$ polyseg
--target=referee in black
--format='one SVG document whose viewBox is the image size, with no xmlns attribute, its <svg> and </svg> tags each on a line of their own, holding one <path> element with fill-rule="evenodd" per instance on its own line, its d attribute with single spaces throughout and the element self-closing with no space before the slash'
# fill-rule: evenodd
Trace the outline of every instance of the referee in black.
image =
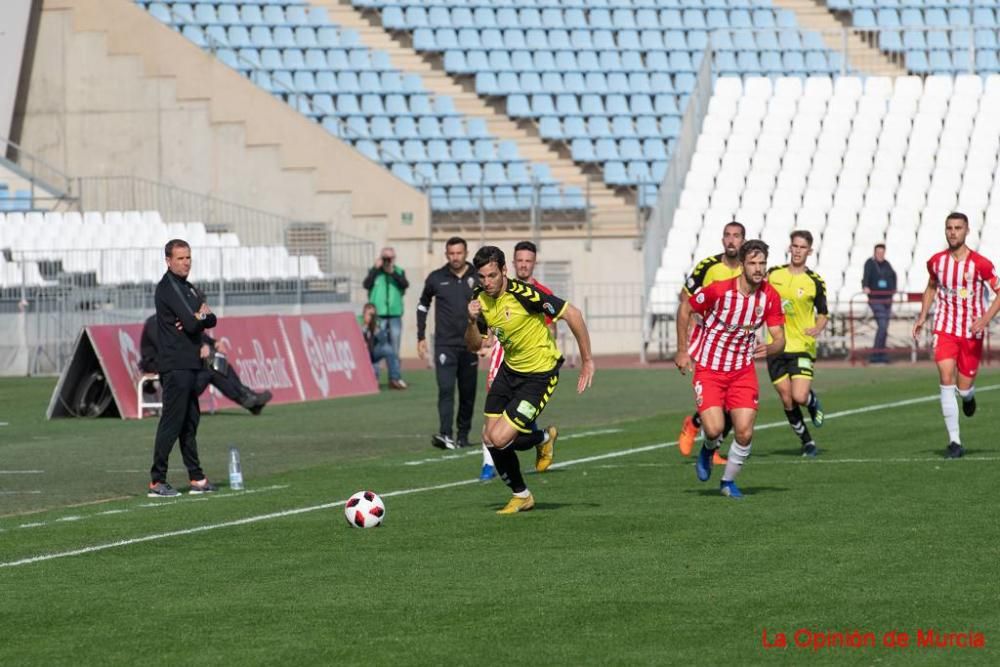
<svg viewBox="0 0 1000 667">
<path fill-rule="evenodd" d="M 201 469 L 197 450 L 196 435 L 200 418 L 199 395 L 204 387 L 205 364 L 202 355 L 202 332 L 216 326 L 217 318 L 212 314 L 201 293 L 187 280 L 191 267 L 191 252 L 189 244 L 184 240 L 172 239 L 165 246 L 167 270 L 155 290 L 155 304 L 159 347 L 157 365 L 161 379 L 163 407 L 157 429 L 148 497 L 172 497 L 180 494 L 167 483 L 168 459 L 174 443 L 179 438 L 182 457 L 188 470 L 191 495 L 216 491 Z"/>
<path fill-rule="evenodd" d="M 467 350 L 464 337 L 468 319 L 468 303 L 472 300 L 476 284 L 475 269 L 467 260 L 467 243 L 462 237 L 452 237 L 446 241 L 446 264 L 428 275 L 419 302 L 417 316 L 418 355 L 426 360 L 428 349 L 425 333 L 427 316 L 432 300 L 436 298 L 434 362 L 438 387 L 439 432 L 432 437 L 432 445 L 442 449 L 454 449 L 469 446 L 469 436 L 476 392 L 478 369 L 478 355 Z M 454 410 L 454 397 L 456 382 L 458 386 L 459 405 L 456 423 L 457 439 L 452 438 L 452 421 Z"/>
</svg>

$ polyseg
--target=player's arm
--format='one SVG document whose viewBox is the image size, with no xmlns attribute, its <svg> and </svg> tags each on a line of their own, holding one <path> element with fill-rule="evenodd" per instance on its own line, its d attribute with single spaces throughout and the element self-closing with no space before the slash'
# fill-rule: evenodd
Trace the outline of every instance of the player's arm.
<svg viewBox="0 0 1000 667">
<path fill-rule="evenodd" d="M 417 323 L 418 355 L 421 359 L 425 359 L 427 355 L 426 324 L 428 314 L 435 291 L 432 275 L 428 275 L 418 304 L 417 313 Z"/>
<path fill-rule="evenodd" d="M 488 334 L 488 328 L 484 317 L 482 313 L 482 305 L 478 298 L 473 298 L 468 305 L 468 321 L 464 336 L 464 338 L 468 351 L 473 352 L 479 352 Z"/>
<path fill-rule="evenodd" d="M 814 327 L 804 330 L 805 334 L 814 338 L 818 336 L 825 328 L 829 320 L 829 316 L 825 282 L 817 275 L 811 275 L 816 284 L 816 294 L 814 298 L 813 305 L 817 315 Z"/>
<path fill-rule="evenodd" d="M 929 277 L 928 282 L 923 294 L 921 304 L 921 309 L 913 328 L 912 335 L 914 339 L 918 339 L 926 321 L 927 316 L 936 294 L 938 284 L 935 276 L 932 273 Z"/>
<path fill-rule="evenodd" d="M 990 306 L 981 318 L 974 322 L 971 329 L 975 333 L 979 333 L 985 330 L 988 326 L 990 322 L 1000 309 L 1000 278 L 992 264 L 986 261 L 985 265 L 976 267 L 980 270 L 980 277 L 984 283 L 988 285 L 993 292 L 993 298 Z"/>
<path fill-rule="evenodd" d="M 779 325 L 775 326 L 768 326 L 767 328 L 771 341 L 765 345 L 763 350 L 763 354 L 758 354 L 757 357 L 772 357 L 780 354 L 784 351 L 785 343 L 784 325 Z"/>
<path fill-rule="evenodd" d="M 688 352 L 688 343 L 691 314 L 692 310 L 688 300 L 690 296 L 685 288 L 681 290 L 676 317 L 677 350 L 674 357 L 674 364 L 683 372 L 690 368 L 691 362 L 690 356 Z"/>
<path fill-rule="evenodd" d="M 592 354 L 589 332 L 581 311 L 571 304 L 566 305 L 560 317 L 565 321 L 576 339 L 581 358 L 581 368 L 578 383 L 578 393 L 581 393 L 591 386 L 595 370 L 595 366 Z"/>
</svg>

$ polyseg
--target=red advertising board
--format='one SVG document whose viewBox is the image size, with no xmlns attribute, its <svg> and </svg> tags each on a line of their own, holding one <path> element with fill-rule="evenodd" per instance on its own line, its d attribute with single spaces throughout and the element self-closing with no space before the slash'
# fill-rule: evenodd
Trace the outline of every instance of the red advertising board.
<svg viewBox="0 0 1000 667">
<path fill-rule="evenodd" d="M 378 388 L 365 343 L 356 319 L 350 312 L 332 314 L 292 316 L 222 317 L 218 326 L 209 332 L 215 339 L 225 341 L 229 348 L 227 359 L 245 385 L 256 391 L 270 390 L 273 395 L 272 404 L 326 399 L 342 396 L 375 393 Z M 77 345 L 91 344 L 105 375 L 122 418 L 138 417 L 136 385 L 142 373 L 139 369 L 141 324 L 89 326 L 84 330 Z M 213 399 L 219 402 L 218 408 L 236 406 L 220 395 L 212 398 L 207 391 L 202 397 L 202 407 L 206 410 Z"/>
</svg>

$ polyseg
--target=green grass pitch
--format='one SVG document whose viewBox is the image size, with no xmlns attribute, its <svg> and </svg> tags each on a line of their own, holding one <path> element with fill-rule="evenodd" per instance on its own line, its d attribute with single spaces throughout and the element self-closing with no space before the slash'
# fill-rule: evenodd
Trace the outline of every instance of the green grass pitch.
<svg viewBox="0 0 1000 667">
<path fill-rule="evenodd" d="M 541 420 L 561 427 L 553 470 L 526 478 L 537 500 L 536 511 L 502 518 L 493 514 L 510 495 L 500 482 L 478 483 L 479 451 L 446 453 L 431 448 L 428 436 L 436 429 L 435 385 L 430 372 L 410 373 L 410 391 L 269 408 L 256 419 L 242 410 L 203 416 L 199 441 L 208 476 L 225 483 L 227 444 L 241 447 L 247 490 L 158 502 L 144 497 L 156 420 L 43 420 L 53 379 L 0 379 L 0 665 L 184 663 L 223 664 L 624 664 L 999 664 L 1000 525 L 995 512 L 1000 465 L 1000 370 L 983 369 L 977 415 L 961 422 L 966 459 L 946 462 L 935 370 L 894 366 L 877 370 L 820 368 L 816 385 L 830 419 L 813 432 L 822 452 L 818 460 L 804 460 L 765 377 L 754 451 L 739 480 L 747 498 L 737 502 L 718 495 L 719 470 L 703 485 L 673 445 L 682 416 L 693 408 L 689 380 L 670 370 L 598 370 L 593 389 L 577 397 L 574 372 L 569 370 Z M 352 530 L 343 519 L 342 500 L 363 487 L 383 494 L 388 510 L 383 527 Z M 951 642 L 981 637 L 985 647 L 925 646 L 929 631 L 953 634 Z M 187 487 L 177 449 L 171 459 L 171 483 Z M 908 646 L 886 646 L 886 634 L 907 633 Z M 870 632 L 875 646 L 817 646 L 818 642 L 862 644 Z M 522 452 L 522 467 L 531 470 L 533 457 Z"/>
</svg>

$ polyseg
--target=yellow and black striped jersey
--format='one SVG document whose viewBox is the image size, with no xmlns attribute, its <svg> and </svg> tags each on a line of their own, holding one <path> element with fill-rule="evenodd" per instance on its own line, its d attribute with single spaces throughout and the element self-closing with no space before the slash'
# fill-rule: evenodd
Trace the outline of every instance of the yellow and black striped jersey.
<svg viewBox="0 0 1000 667">
<path fill-rule="evenodd" d="M 816 341 L 814 337 L 804 334 L 806 330 L 815 327 L 816 315 L 828 315 L 828 309 L 825 282 L 817 273 L 807 268 L 801 273 L 791 273 L 788 264 L 771 268 L 768 273 L 768 281 L 781 297 L 785 318 L 785 353 L 805 352 L 815 359 L 816 353 Z"/>
<path fill-rule="evenodd" d="M 541 373 L 551 371 L 557 364 L 561 356 L 550 328 L 546 324 L 546 316 L 556 320 L 563 315 L 568 303 L 553 295 L 544 293 L 531 285 L 508 277 L 506 290 L 496 298 L 491 297 L 479 287 L 476 291 L 476 297 L 483 308 L 477 321 L 478 331 L 485 337 L 492 328 L 504 351 L 504 363 L 512 370 L 523 373 Z"/>
<path fill-rule="evenodd" d="M 742 273 L 742 264 L 732 269 L 723 261 L 724 253 L 705 258 L 698 263 L 686 280 L 684 288 L 685 296 L 689 297 L 702 288 L 714 282 L 734 278 Z"/>
</svg>

